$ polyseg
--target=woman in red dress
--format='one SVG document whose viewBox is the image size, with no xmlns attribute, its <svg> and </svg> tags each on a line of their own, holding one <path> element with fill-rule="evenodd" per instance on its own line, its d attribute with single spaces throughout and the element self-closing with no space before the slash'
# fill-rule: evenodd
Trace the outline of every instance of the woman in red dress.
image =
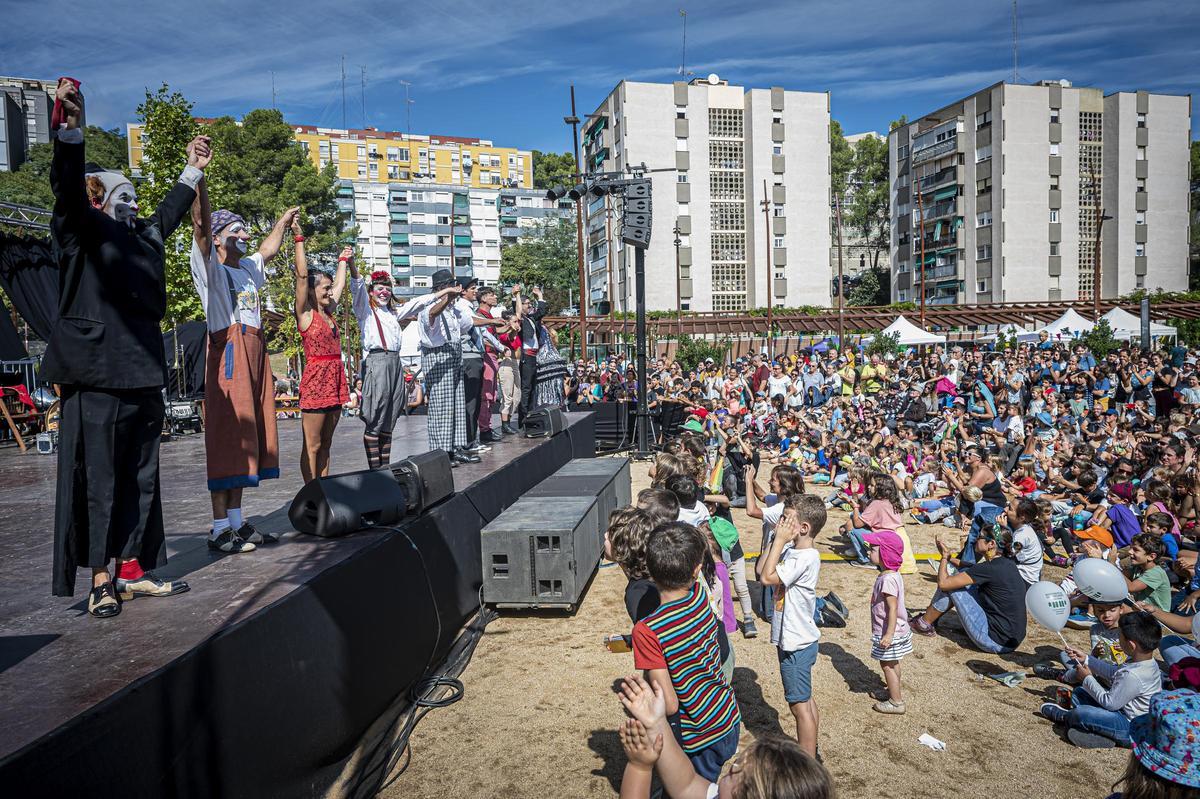
<svg viewBox="0 0 1200 799">
<path fill-rule="evenodd" d="M 345 247 L 339 257 L 335 277 L 331 279 L 326 272 L 308 272 L 304 248 L 304 238 L 295 217 L 291 226 L 295 237 L 296 280 L 294 313 L 304 349 L 305 365 L 300 385 L 300 403 L 303 433 L 301 469 L 305 483 L 328 474 L 331 443 L 343 406 L 349 399 L 347 380 L 341 354 L 340 339 L 335 317 L 336 302 L 344 287 L 348 262 L 353 256 L 353 248 Z"/>
</svg>

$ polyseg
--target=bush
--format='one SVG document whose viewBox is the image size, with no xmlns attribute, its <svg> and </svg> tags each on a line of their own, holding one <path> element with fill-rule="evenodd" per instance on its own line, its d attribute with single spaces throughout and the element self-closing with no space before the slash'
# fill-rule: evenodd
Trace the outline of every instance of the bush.
<svg viewBox="0 0 1200 799">
<path fill-rule="evenodd" d="M 1113 336 L 1113 331 L 1107 319 L 1101 318 L 1093 329 L 1081 335 L 1079 341 L 1084 344 L 1098 361 L 1104 359 L 1109 353 L 1121 348 L 1121 343 Z"/>
<path fill-rule="evenodd" d="M 708 358 L 712 358 L 715 363 L 722 363 L 729 347 L 727 342 L 718 343 L 712 343 L 704 339 L 699 339 L 684 335 L 680 339 L 676 353 L 675 359 L 684 371 L 689 371 Z"/>
<path fill-rule="evenodd" d="M 882 358 L 888 355 L 893 355 L 901 350 L 899 343 L 900 337 L 899 333 L 890 333 L 888 334 L 880 333 L 875 335 L 872 341 L 865 348 L 864 353 L 868 358 L 873 355 L 878 355 Z"/>
</svg>

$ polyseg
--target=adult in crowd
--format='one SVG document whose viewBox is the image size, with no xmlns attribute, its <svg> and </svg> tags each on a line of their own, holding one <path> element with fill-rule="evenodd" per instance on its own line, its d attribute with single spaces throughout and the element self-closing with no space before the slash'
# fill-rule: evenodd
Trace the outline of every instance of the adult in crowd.
<svg viewBox="0 0 1200 799">
<path fill-rule="evenodd" d="M 514 303 L 520 307 L 519 315 L 521 346 L 521 357 L 519 361 L 519 370 L 521 382 L 521 397 L 518 419 L 519 424 L 523 424 L 525 417 L 533 408 L 539 344 L 539 328 L 547 310 L 541 287 L 533 286 L 532 297 L 523 297 L 519 291 L 514 294 Z"/>
<path fill-rule="evenodd" d="M 246 256 L 252 235 L 243 217 L 225 208 L 212 213 L 205 183 L 201 181 L 192 209 L 193 237 L 190 259 L 192 277 L 206 317 L 208 336 L 205 386 L 204 423 L 208 481 L 213 521 L 208 543 L 211 549 L 227 554 L 251 551 L 259 544 L 278 541 L 278 534 L 259 530 L 242 516 L 243 490 L 279 476 L 279 456 L 273 381 L 263 326 L 261 293 L 266 280 L 266 265 L 278 254 L 285 234 L 300 211 L 293 207 L 284 212 L 254 253 Z"/>
<path fill-rule="evenodd" d="M 59 386 L 61 395 L 55 516 L 53 594 L 72 596 L 78 567 L 92 569 L 87 611 L 98 619 L 118 616 L 122 601 L 141 596 L 169 596 L 188 590 L 185 581 L 164 581 L 148 571 L 167 563 L 159 478 L 159 446 L 165 411 L 162 393 L 165 377 L 161 324 L 166 308 L 164 241 L 178 228 L 188 212 L 212 155 L 207 137 L 197 137 L 187 147 L 187 167 L 151 216 L 139 218 L 136 190 L 122 174 L 86 169 L 82 120 L 83 98 L 76 82 L 63 78 L 56 87 L 55 106 L 64 123 L 54 140 L 50 179 L 55 201 L 50 229 L 59 252 L 58 317 L 41 364 L 40 378 Z M 109 566 L 116 561 L 115 586 Z"/>
</svg>

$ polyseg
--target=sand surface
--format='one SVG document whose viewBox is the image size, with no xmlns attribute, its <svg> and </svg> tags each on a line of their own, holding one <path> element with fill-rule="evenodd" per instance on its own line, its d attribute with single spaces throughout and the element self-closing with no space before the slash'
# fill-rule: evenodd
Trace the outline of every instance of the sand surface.
<svg viewBox="0 0 1200 799">
<path fill-rule="evenodd" d="M 875 714 L 869 693 L 884 687 L 878 663 L 870 659 L 869 593 L 875 576 L 869 571 L 827 561 L 822 567 L 818 593 L 835 591 L 852 610 L 846 629 L 824 629 L 813 680 L 821 715 L 820 747 L 841 797 L 959 797 L 1070 799 L 1108 796 L 1128 757 L 1128 750 L 1083 751 L 1060 739 L 1036 712 L 1051 684 L 1033 677 L 1011 689 L 981 675 L 1025 668 L 1058 654 L 1057 638 L 1029 620 L 1029 635 L 1016 653 L 997 657 L 972 649 L 952 611 L 940 624 L 939 638 L 914 637 L 915 653 L 901 661 L 907 712 L 903 717 Z M 624 714 L 614 694 L 614 684 L 633 670 L 631 654 L 610 654 L 601 643 L 602 635 L 630 629 L 623 603 L 624 577 L 618 568 L 605 564 L 598 572 L 576 614 L 507 612 L 489 626 L 462 678 L 467 692 L 460 703 L 428 714 L 410 739 L 412 759 L 407 771 L 381 795 L 393 799 L 469 797 L 608 797 L 617 795 L 625 760 L 615 729 Z M 742 746 L 761 735 L 795 735 L 795 727 L 783 696 L 776 655 L 762 621 L 757 640 L 729 635 L 737 656 L 734 685 L 743 718 Z M 925 606 L 935 589 L 932 567 L 922 564 L 921 573 L 905 576 L 906 603 L 912 610 Z M 917 552 L 936 552 L 934 536 L 952 533 L 942 526 L 907 526 Z M 733 513 L 747 552 L 756 550 L 761 539 L 761 524 L 735 509 Z M 834 510 L 817 544 L 823 552 L 842 548 L 835 532 L 848 515 Z M 917 742 L 923 732 L 947 742 L 947 751 L 936 753 Z M 633 493 L 648 485 L 646 463 L 633 464 Z M 1086 649 L 1087 632 L 1066 629 L 1071 644 Z M 1047 565 L 1044 579 L 1059 580 L 1063 571 Z"/>
</svg>

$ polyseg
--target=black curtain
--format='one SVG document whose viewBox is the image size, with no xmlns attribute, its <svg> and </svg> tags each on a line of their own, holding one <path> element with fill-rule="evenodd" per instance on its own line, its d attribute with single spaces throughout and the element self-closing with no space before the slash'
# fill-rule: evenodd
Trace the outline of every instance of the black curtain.
<svg viewBox="0 0 1200 799">
<path fill-rule="evenodd" d="M 0 231 L 0 282 L 17 312 L 39 338 L 47 342 L 58 319 L 59 275 L 57 254 L 50 241 L 12 235 Z"/>
<path fill-rule="evenodd" d="M 206 363 L 207 325 L 202 321 L 189 321 L 164 334 L 163 340 L 168 379 L 167 390 L 169 397 L 173 399 L 203 397 Z"/>
<path fill-rule="evenodd" d="M 22 339 L 14 325 L 10 311 L 0 299 L 0 360 L 20 360 L 28 357 Z"/>
</svg>

